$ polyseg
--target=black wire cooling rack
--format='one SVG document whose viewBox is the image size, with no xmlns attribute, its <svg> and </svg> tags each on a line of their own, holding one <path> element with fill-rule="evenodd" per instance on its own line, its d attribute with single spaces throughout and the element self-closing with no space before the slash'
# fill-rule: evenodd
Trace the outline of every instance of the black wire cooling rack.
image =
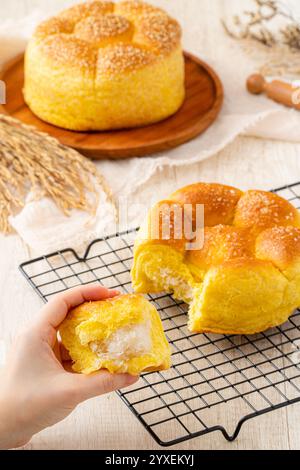
<svg viewBox="0 0 300 470">
<path fill-rule="evenodd" d="M 173 351 L 172 359 L 173 365 L 170 370 L 154 373 L 145 373 L 135 386 L 117 393 L 120 397 L 158 443 L 164 447 L 215 431 L 221 431 L 228 441 L 233 441 L 238 435 L 243 424 L 249 419 L 300 401 L 300 310 L 295 311 L 286 324 L 253 336 L 193 334 L 188 331 L 186 325 L 187 306 L 168 295 L 148 295 L 159 311 L 165 331 Z M 127 292 L 131 291 L 130 271 L 135 230 L 93 241 L 82 258 L 72 249 L 66 249 L 23 263 L 19 268 L 33 288 L 45 302 L 53 295 L 76 285 L 98 281 L 106 286 Z M 300 207 L 300 182 L 273 191 L 287 199 L 296 207 Z"/>
</svg>

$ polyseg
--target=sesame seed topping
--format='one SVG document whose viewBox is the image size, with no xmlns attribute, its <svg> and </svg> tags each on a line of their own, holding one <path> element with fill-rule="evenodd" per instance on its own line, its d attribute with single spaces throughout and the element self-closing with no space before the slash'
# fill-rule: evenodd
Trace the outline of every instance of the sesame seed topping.
<svg viewBox="0 0 300 470">
<path fill-rule="evenodd" d="M 130 30 L 131 24 L 126 18 L 119 16 L 110 14 L 105 16 L 95 17 L 90 16 L 82 21 L 76 25 L 75 30 L 76 36 L 93 43 L 101 42 L 102 39 L 114 38 L 120 36 L 126 32 Z"/>
<path fill-rule="evenodd" d="M 88 43 L 73 36 L 61 34 L 50 36 L 41 44 L 42 51 L 56 63 L 64 65 L 69 64 L 67 66 L 87 69 L 93 74 L 96 61 L 96 52 Z"/>
<path fill-rule="evenodd" d="M 51 18 L 38 27 L 34 36 L 41 44 L 41 51 L 57 65 L 64 61 L 65 66 L 74 65 L 76 61 L 76 56 L 78 52 L 78 67 L 101 67 L 98 71 L 101 74 L 106 72 L 110 75 L 119 71 L 138 69 L 152 62 L 158 61 L 180 45 L 181 31 L 179 24 L 160 9 L 139 1 L 124 1 L 116 4 L 110 1 L 95 1 L 76 5 L 64 11 L 56 17 Z M 55 37 L 53 41 L 49 40 L 50 36 Z M 93 47 L 94 53 L 87 50 Z"/>
<path fill-rule="evenodd" d="M 97 1 L 91 1 L 84 3 L 78 4 L 63 11 L 59 15 L 58 17 L 67 18 L 74 22 L 74 24 L 89 16 L 99 16 L 111 13 L 113 13 L 115 7 L 114 2 L 105 0 L 99 0 Z"/>
<path fill-rule="evenodd" d="M 180 42 L 181 36 L 181 29 L 177 22 L 164 14 L 155 14 L 151 13 L 143 16 L 139 24 L 137 24 L 137 31 L 136 40 L 140 40 L 156 48 L 160 51 L 171 51 Z"/>
<path fill-rule="evenodd" d="M 153 61 L 153 54 L 152 54 L 146 50 L 144 50 L 139 47 L 128 44 L 119 44 L 113 47 L 107 47 L 99 53 L 98 60 L 98 73 L 117 73 L 121 71 L 132 70 L 142 67 L 147 65 Z"/>
<path fill-rule="evenodd" d="M 70 34 L 73 32 L 74 26 L 72 22 L 67 19 L 63 18 L 55 17 L 53 17 L 41 23 L 37 28 L 35 34 L 35 36 L 41 38 L 45 38 L 48 36 L 62 33 L 66 33 Z"/>
</svg>

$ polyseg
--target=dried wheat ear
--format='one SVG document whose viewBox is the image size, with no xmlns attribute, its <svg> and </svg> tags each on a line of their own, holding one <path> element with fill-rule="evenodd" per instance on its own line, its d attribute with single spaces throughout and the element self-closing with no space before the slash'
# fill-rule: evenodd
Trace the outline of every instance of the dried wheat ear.
<svg viewBox="0 0 300 470">
<path fill-rule="evenodd" d="M 234 15 L 230 22 L 221 19 L 222 24 L 227 34 L 234 39 L 240 40 L 244 48 L 245 52 L 253 58 L 258 65 L 258 71 L 264 75 L 284 75 L 288 78 L 293 78 L 300 75 L 300 62 L 299 58 L 300 42 L 300 27 L 298 19 L 293 13 L 291 8 L 284 6 L 283 2 L 274 0 L 254 0 L 253 11 L 244 11 L 242 15 Z"/>
<path fill-rule="evenodd" d="M 106 182 L 93 163 L 74 150 L 62 145 L 55 139 L 7 115 L 0 115 L 0 232 L 9 233 L 12 229 L 9 223 L 9 216 L 14 214 L 24 206 L 26 196 L 31 190 L 37 197 L 46 196 L 52 198 L 60 209 L 68 216 L 72 209 L 80 209 L 94 215 L 99 202 L 99 187 L 105 192 L 109 201 L 114 205 L 111 192 Z"/>
</svg>

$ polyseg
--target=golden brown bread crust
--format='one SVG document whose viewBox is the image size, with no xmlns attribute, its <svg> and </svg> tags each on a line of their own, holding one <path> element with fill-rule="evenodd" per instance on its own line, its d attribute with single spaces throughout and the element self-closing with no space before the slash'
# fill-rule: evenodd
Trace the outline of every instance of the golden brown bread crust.
<svg viewBox="0 0 300 470">
<path fill-rule="evenodd" d="M 100 16 L 90 16 L 76 24 L 74 31 L 76 36 L 89 43 L 91 43 L 95 46 L 103 47 L 105 44 L 105 40 L 109 44 L 120 41 L 131 41 L 133 34 L 133 25 L 124 17 L 111 14 Z"/>
<path fill-rule="evenodd" d="M 181 237 L 174 230 L 174 209 L 181 208 L 183 217 L 189 218 L 189 205 L 192 209 L 193 229 L 204 230 L 204 242 L 201 250 L 193 250 L 187 253 L 188 259 L 203 263 L 214 264 L 219 260 L 223 260 L 235 258 L 255 258 L 255 240 L 262 231 L 274 227 L 282 227 L 281 231 L 266 231 L 266 237 L 270 234 L 277 244 L 286 244 L 289 233 L 299 232 L 295 227 L 300 227 L 300 219 L 298 211 L 287 201 L 275 194 L 260 190 L 249 190 L 244 193 L 236 188 L 215 183 L 196 183 L 183 188 L 171 194 L 168 200 L 159 201 L 151 210 L 148 221 L 148 243 L 160 243 L 167 244 L 182 251 L 187 242 L 192 240 L 191 236 L 186 233 Z M 169 239 L 162 239 L 162 220 L 168 223 L 168 219 L 164 218 L 166 214 L 166 207 L 170 212 L 170 220 L 171 226 Z M 196 205 L 204 205 L 204 226 L 195 227 Z M 158 232 L 159 236 L 155 239 L 151 238 L 151 229 L 149 222 L 155 219 L 154 215 L 157 211 L 160 223 Z M 284 227 L 294 227 L 292 232 L 285 230 L 285 238 L 282 232 Z"/>
<path fill-rule="evenodd" d="M 181 229 L 183 225 L 184 217 L 183 205 L 177 202 L 170 200 L 162 200 L 151 209 L 149 213 L 147 227 L 148 232 L 146 236 L 150 243 L 162 245 L 167 245 L 179 251 L 184 252 L 185 250 L 185 245 L 188 241 L 184 236 L 184 234 Z"/>
<path fill-rule="evenodd" d="M 137 1 L 122 2 L 118 4 L 102 1 L 95 1 L 76 5 L 54 17 L 43 22 L 35 31 L 34 38 L 39 40 L 44 57 L 51 61 L 54 66 L 59 66 L 63 63 L 65 67 L 74 67 L 76 60 L 79 67 L 90 68 L 93 75 L 95 67 L 102 74 L 137 69 L 152 62 L 158 61 L 179 47 L 181 38 L 181 28 L 177 22 L 160 9 Z M 111 46 L 109 50 L 103 49 L 107 46 Z"/>
<path fill-rule="evenodd" d="M 70 35 L 62 34 L 57 34 L 46 37 L 40 45 L 41 50 L 44 56 L 52 57 L 55 58 L 55 66 L 65 66 L 66 63 L 70 69 L 78 69 L 85 70 L 90 75 L 94 77 L 96 70 L 97 51 L 82 39 Z"/>
<path fill-rule="evenodd" d="M 206 271 L 209 267 L 220 264 L 233 259 L 249 259 L 253 257 L 255 242 L 248 229 L 241 228 L 223 225 L 219 225 L 212 227 L 206 227 L 204 231 L 204 242 L 202 250 L 193 250 L 187 252 L 187 262 L 194 264 Z"/>
<path fill-rule="evenodd" d="M 99 54 L 96 68 L 97 72 L 97 77 L 101 78 L 101 76 L 107 74 L 120 73 L 142 67 L 153 62 L 153 54 L 139 46 L 135 46 L 130 44 L 118 44 L 114 46 L 109 46 L 102 50 L 101 54 Z"/>
<path fill-rule="evenodd" d="M 292 226 L 286 227 L 280 226 L 265 230 L 258 237 L 256 241 L 256 256 L 261 259 L 269 260 L 281 270 L 283 271 L 296 261 L 299 261 L 300 257 L 300 229 Z"/>
<path fill-rule="evenodd" d="M 146 15 L 141 18 L 136 27 L 135 41 L 153 50 L 158 54 L 165 55 L 173 51 L 177 47 L 181 39 L 181 30 L 177 22 L 173 19 L 164 14 L 160 14 L 158 15 Z"/>
<path fill-rule="evenodd" d="M 49 36 L 59 34 L 71 34 L 74 29 L 74 23 L 67 18 L 59 17 L 53 17 L 45 21 L 38 26 L 35 31 L 35 37 L 41 40 Z"/>
<path fill-rule="evenodd" d="M 268 192 L 255 190 L 250 190 L 245 193 L 238 202 L 234 219 L 234 225 L 241 227 L 251 227 L 255 225 L 258 230 L 260 230 L 275 226 L 285 226 L 299 224 L 299 215 L 298 213 L 289 202 L 280 197 L 276 194 Z"/>
<path fill-rule="evenodd" d="M 134 19 L 141 15 L 151 14 L 159 12 L 162 14 L 164 14 L 163 10 L 152 5 L 136 0 L 126 0 L 124 1 L 116 4 L 115 8 L 118 13 L 123 15 L 128 16 L 133 19 Z"/>
<path fill-rule="evenodd" d="M 59 16 L 67 19 L 73 22 L 73 26 L 76 23 L 89 16 L 95 16 L 108 14 L 113 12 L 115 7 L 114 2 L 102 0 L 103 1 L 93 1 L 75 5 L 61 12 Z"/>
<path fill-rule="evenodd" d="M 242 194 L 240 190 L 232 187 L 223 185 L 216 183 L 197 183 L 185 187 L 172 194 L 170 198 L 182 204 L 193 204 L 193 213 L 195 216 L 195 206 L 202 203 L 205 207 L 205 226 L 213 226 L 219 224 L 228 224 L 232 222 L 236 206 Z"/>
</svg>

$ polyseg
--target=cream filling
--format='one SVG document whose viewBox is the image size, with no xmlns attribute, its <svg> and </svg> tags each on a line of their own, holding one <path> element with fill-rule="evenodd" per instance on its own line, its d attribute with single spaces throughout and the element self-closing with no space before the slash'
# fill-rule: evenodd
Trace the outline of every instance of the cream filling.
<svg viewBox="0 0 300 470">
<path fill-rule="evenodd" d="M 151 329 L 151 325 L 150 320 L 144 323 L 133 325 L 128 325 L 115 331 L 106 341 L 94 341 L 89 344 L 90 349 L 102 360 L 110 360 L 118 362 L 122 362 L 135 357 L 151 353 L 152 348 Z"/>
<path fill-rule="evenodd" d="M 191 302 L 193 298 L 193 288 L 181 277 L 176 275 L 171 269 L 167 268 L 159 268 L 159 279 L 158 284 L 164 287 L 165 290 L 172 290 L 176 294 L 179 299 L 187 302 Z M 154 282 L 157 282 L 157 279 L 154 279 Z"/>
</svg>

